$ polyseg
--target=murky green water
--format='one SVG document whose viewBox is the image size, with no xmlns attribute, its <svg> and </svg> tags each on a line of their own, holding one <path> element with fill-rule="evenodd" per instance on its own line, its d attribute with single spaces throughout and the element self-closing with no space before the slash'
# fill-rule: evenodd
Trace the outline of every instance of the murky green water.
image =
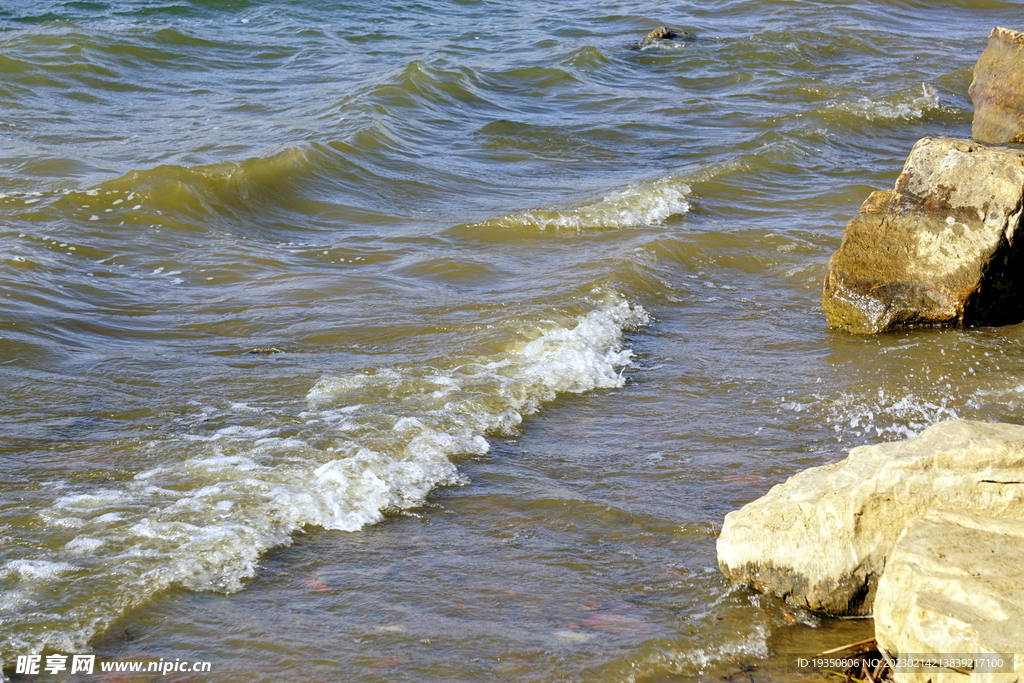
<svg viewBox="0 0 1024 683">
<path fill-rule="evenodd" d="M 788 678 L 784 654 L 857 639 L 869 625 L 820 619 L 728 586 L 717 571 L 713 542 L 723 516 L 802 468 L 834 461 L 855 445 L 905 437 L 947 417 L 1017 421 L 1024 401 L 1024 329 L 926 330 L 863 339 L 828 330 L 820 309 L 821 274 L 846 222 L 870 190 L 891 186 L 913 142 L 927 134 L 969 136 L 971 69 L 994 25 L 1020 28 L 1021 2 L 755 2 L 534 4 L 504 0 L 398 3 L 213 0 L 42 2 L 0 5 L 0 645 L 4 672 L 14 680 L 339 681 L 689 681 L 725 675 L 753 662 L 767 678 Z M 209 661 L 209 673 L 15 675 L 18 655 L 88 653 L 102 661 Z M 697 41 L 628 48 L 660 23 L 695 33 Z"/>
</svg>

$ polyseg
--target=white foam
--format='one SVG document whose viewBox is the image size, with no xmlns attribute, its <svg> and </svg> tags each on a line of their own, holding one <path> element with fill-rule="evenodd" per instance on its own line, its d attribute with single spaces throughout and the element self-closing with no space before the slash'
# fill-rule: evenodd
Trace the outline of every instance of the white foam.
<svg viewBox="0 0 1024 683">
<path fill-rule="evenodd" d="M 83 554 L 89 554 L 106 544 L 102 540 L 93 538 L 81 537 L 76 537 L 65 545 L 65 550 L 72 552 Z"/>
<path fill-rule="evenodd" d="M 922 84 L 920 95 L 902 96 L 891 101 L 878 101 L 863 97 L 856 102 L 851 102 L 836 104 L 833 108 L 860 116 L 870 121 L 883 120 L 918 120 L 923 118 L 928 114 L 942 109 L 942 105 L 935 88 L 928 84 Z"/>
<path fill-rule="evenodd" d="M 868 396 L 843 394 L 828 406 L 829 420 L 837 434 L 850 433 L 855 436 L 881 437 L 890 440 L 912 438 L 928 427 L 942 420 L 961 418 L 957 408 L 959 397 L 944 395 L 931 399 L 910 392 L 895 394 L 879 388 L 877 394 Z"/>
<path fill-rule="evenodd" d="M 201 469 L 211 472 L 232 468 L 238 471 L 248 471 L 259 467 L 252 459 L 239 454 L 230 456 L 217 455 L 212 457 L 204 458 L 195 458 L 189 461 L 189 465 L 194 468 Z"/>
<path fill-rule="evenodd" d="M 639 47 L 639 51 L 674 52 L 684 50 L 688 47 L 686 42 L 671 40 L 652 40 L 644 41 Z"/>
<path fill-rule="evenodd" d="M 62 509 L 73 509 L 83 511 L 87 511 L 114 505 L 124 500 L 124 495 L 122 491 L 107 490 L 103 490 L 94 493 L 69 496 L 58 500 L 54 505 L 55 508 Z"/>
<path fill-rule="evenodd" d="M 344 377 L 329 377 L 320 379 L 307 395 L 307 401 L 316 404 L 318 400 L 331 397 L 364 387 L 376 378 L 398 378 L 398 374 L 392 370 L 384 369 L 379 371 L 374 375 L 356 375 Z"/>
<path fill-rule="evenodd" d="M 564 324 L 545 322 L 527 328 L 527 340 L 513 344 L 500 354 L 448 367 L 387 368 L 345 377 L 324 376 L 308 391 L 304 428 L 317 431 L 316 439 L 293 436 L 294 423 L 238 404 L 236 413 L 197 405 L 199 415 L 244 420 L 247 426 L 229 426 L 205 437 L 183 434 L 170 443 L 153 442 L 149 447 L 168 449 L 159 466 L 140 472 L 116 488 L 68 494 L 39 517 L 43 523 L 68 527 L 75 535 L 61 550 L 40 550 L 4 570 L 19 577 L 14 592 L 28 580 L 62 586 L 62 576 L 87 554 L 93 562 L 77 571 L 74 578 L 88 602 L 50 617 L 52 628 L 0 643 L 3 652 L 68 651 L 85 646 L 92 635 L 153 594 L 175 584 L 197 590 L 236 591 L 254 574 L 260 556 L 269 548 L 289 543 L 291 535 L 307 526 L 353 531 L 381 520 L 387 514 L 420 506 L 434 487 L 466 483 L 456 466 L 459 457 L 480 456 L 488 451 L 487 435 L 514 431 L 523 418 L 559 393 L 621 386 L 632 355 L 623 345 L 624 330 L 648 322 L 647 314 L 615 293 L 605 293 L 586 305 L 592 310 Z"/>
<path fill-rule="evenodd" d="M 0 578 L 8 579 L 15 575 L 23 580 L 33 582 L 43 579 L 52 579 L 76 568 L 65 562 L 55 562 L 40 560 L 13 560 L 0 567 Z"/>
<path fill-rule="evenodd" d="M 217 438 L 234 437 L 242 436 L 254 438 L 264 437 L 275 433 L 275 429 L 261 429 L 234 425 L 218 430 L 215 434 Z"/>
<path fill-rule="evenodd" d="M 688 213 L 690 206 L 686 199 L 692 189 L 678 178 L 670 177 L 651 182 L 633 185 L 606 195 L 596 202 L 565 210 L 539 210 L 510 215 L 490 221 L 485 221 L 476 225 L 519 228 L 523 227 L 541 230 L 563 230 L 582 231 L 588 229 L 626 228 L 641 225 L 660 225 L 671 216 Z"/>
</svg>

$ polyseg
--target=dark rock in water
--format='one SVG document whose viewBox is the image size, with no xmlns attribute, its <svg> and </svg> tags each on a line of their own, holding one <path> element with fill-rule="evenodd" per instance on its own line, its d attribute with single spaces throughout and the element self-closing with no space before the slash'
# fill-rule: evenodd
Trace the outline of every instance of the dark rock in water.
<svg viewBox="0 0 1024 683">
<path fill-rule="evenodd" d="M 972 126 L 972 137 L 980 142 L 993 143 L 1011 143 L 1024 142 L 1024 33 L 997 26 L 990 34 L 988 45 L 975 65 L 973 81 L 969 89 L 975 110 Z"/>
<path fill-rule="evenodd" d="M 674 31 L 664 26 L 661 26 L 646 34 L 642 40 L 630 47 L 635 50 L 639 50 L 662 41 L 672 41 L 691 42 L 696 40 L 696 36 L 688 32 L 684 31 L 680 32 Z"/>
<path fill-rule="evenodd" d="M 872 193 L 846 227 L 840 247 L 828 262 L 823 291 L 823 304 L 829 325 L 858 333 L 873 333 L 915 325 L 971 326 L 1016 324 L 1024 320 L 1024 234 L 1020 231 L 1024 203 L 1024 151 L 1002 147 L 988 147 L 969 140 L 935 137 L 920 140 L 911 152 L 893 190 Z"/>
<path fill-rule="evenodd" d="M 669 40 L 677 38 L 677 34 L 664 26 L 660 26 L 649 33 L 643 38 L 643 41 L 662 40 Z"/>
</svg>

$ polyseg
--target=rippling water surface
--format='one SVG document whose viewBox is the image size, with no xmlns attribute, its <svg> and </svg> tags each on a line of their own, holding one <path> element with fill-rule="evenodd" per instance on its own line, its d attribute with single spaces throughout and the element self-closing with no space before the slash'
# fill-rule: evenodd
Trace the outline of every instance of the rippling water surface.
<svg viewBox="0 0 1024 683">
<path fill-rule="evenodd" d="M 1023 3 L 990 1 L 840 3 L 827 0 L 524 3 L 511 0 L 323 3 L 304 0 L 43 1 L 0 4 L 0 658 L 8 677 L 19 654 L 93 652 L 99 660 L 211 661 L 212 674 L 179 674 L 175 681 L 688 681 L 724 675 L 743 661 L 785 679 L 784 654 L 857 639 L 868 625 L 821 619 L 727 585 L 717 570 L 713 543 L 723 516 L 802 468 L 835 461 L 854 445 L 903 438 L 947 417 L 1016 421 L 1024 404 L 1024 329 L 928 330 L 861 338 L 827 330 L 819 302 L 823 268 L 846 222 L 870 190 L 891 186 L 913 142 L 927 134 L 969 136 L 971 70 L 993 26 L 1021 27 Z M 696 41 L 631 46 L 660 24 L 695 34 Z"/>
</svg>

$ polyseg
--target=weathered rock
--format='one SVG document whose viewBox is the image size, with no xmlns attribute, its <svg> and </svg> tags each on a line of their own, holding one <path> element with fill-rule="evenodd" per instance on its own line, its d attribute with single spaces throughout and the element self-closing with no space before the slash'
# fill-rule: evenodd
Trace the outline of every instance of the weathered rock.
<svg viewBox="0 0 1024 683">
<path fill-rule="evenodd" d="M 1021 234 L 1021 216 L 1024 205 L 1024 150 L 984 146 L 968 140 L 934 137 L 921 139 L 912 150 L 893 190 L 872 193 L 845 229 L 840 247 L 828 262 L 823 291 L 823 305 L 830 325 L 859 333 L 874 333 L 909 325 L 1004 325 L 1024 321 L 1024 241 Z"/>
<path fill-rule="evenodd" d="M 1024 679 L 1024 586 L 1024 521 L 932 510 L 923 519 L 911 521 L 897 541 L 878 585 L 874 609 L 877 642 L 892 655 L 943 655 L 945 659 L 977 653 L 979 665 L 971 675 L 965 669 L 928 667 L 899 669 L 893 674 L 897 683 L 965 683 L 973 679 L 978 682 L 1005 683 Z M 1016 653 L 1013 666 L 984 667 L 988 655 Z M 1000 484 L 1009 487 L 1024 487 L 1024 481 Z"/>
<path fill-rule="evenodd" d="M 988 44 L 975 66 L 973 81 L 969 89 L 975 110 L 972 126 L 972 137 L 981 142 L 993 143 L 1024 142 L 1024 33 L 1004 28 L 998 27 L 991 31 Z"/>
<path fill-rule="evenodd" d="M 846 460 L 800 472 L 759 499 L 727 515 L 717 545 L 719 565 L 726 577 L 778 596 L 795 605 L 835 614 L 869 614 L 876 586 L 895 541 L 909 520 L 920 517 L 930 508 L 941 507 L 956 511 L 972 511 L 995 517 L 1024 517 L 1024 486 L 1005 483 L 1024 481 L 1024 426 L 956 420 L 936 424 L 908 441 L 853 448 Z"/>
</svg>

